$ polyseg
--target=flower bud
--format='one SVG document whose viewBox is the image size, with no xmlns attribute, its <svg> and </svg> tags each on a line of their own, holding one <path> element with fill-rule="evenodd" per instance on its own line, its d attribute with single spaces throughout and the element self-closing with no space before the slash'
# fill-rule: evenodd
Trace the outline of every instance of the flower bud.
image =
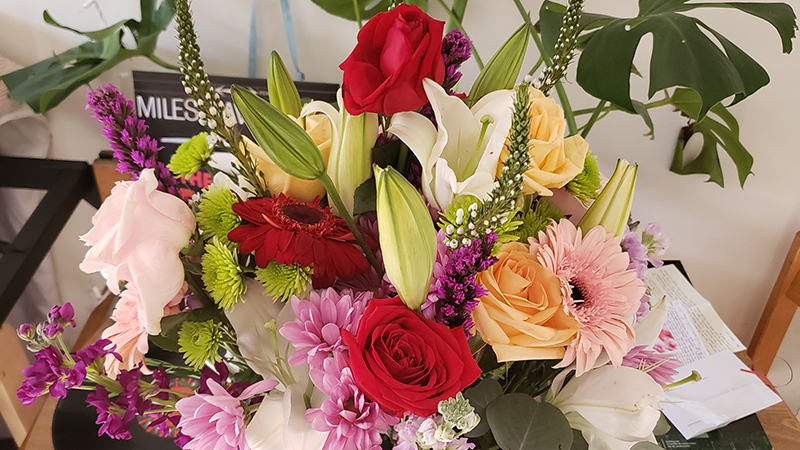
<svg viewBox="0 0 800 450">
<path fill-rule="evenodd" d="M 50 323 L 45 325 L 43 329 L 43 335 L 48 339 L 53 340 L 64 332 L 64 329 L 62 325 L 58 323 Z"/>
<path fill-rule="evenodd" d="M 428 294 L 436 256 L 437 246 L 436 233 L 428 210 L 423 200 L 411 183 L 392 167 L 384 169 L 374 165 L 376 184 L 376 202 L 380 243 L 387 276 L 394 286 L 403 302 L 411 309 L 419 309 Z"/>
<path fill-rule="evenodd" d="M 612 233 L 619 237 L 622 236 L 626 227 L 631 208 L 638 167 L 636 164 L 630 165 L 627 161 L 620 159 L 611 178 L 579 222 L 578 226 L 583 231 L 584 235 L 592 228 L 597 225 L 602 225 L 608 233 Z"/>
<path fill-rule="evenodd" d="M 288 115 L 294 117 L 299 117 L 301 109 L 301 102 L 299 93 L 281 58 L 277 52 L 272 51 L 269 62 L 267 82 L 269 97 L 269 102 L 279 110 Z"/>
<path fill-rule="evenodd" d="M 529 38 L 529 28 L 528 24 L 523 24 L 509 38 L 482 69 L 472 87 L 467 98 L 467 106 L 472 106 L 485 95 L 494 91 L 513 88 L 519 74 L 526 51 Z"/>
<path fill-rule="evenodd" d="M 27 341 L 31 341 L 36 335 L 36 326 L 31 323 L 22 323 L 17 330 L 17 334 L 20 339 Z"/>
<path fill-rule="evenodd" d="M 231 90 L 233 99 L 245 123 L 258 144 L 275 164 L 285 172 L 295 177 L 308 180 L 320 178 L 325 172 L 325 162 L 319 150 L 307 133 L 290 118 L 262 98 L 239 86 L 234 85 Z"/>
</svg>

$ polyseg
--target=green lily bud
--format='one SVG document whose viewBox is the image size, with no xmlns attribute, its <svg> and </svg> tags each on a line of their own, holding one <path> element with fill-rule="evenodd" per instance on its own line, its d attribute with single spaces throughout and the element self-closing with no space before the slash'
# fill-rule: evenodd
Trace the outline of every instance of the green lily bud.
<svg viewBox="0 0 800 450">
<path fill-rule="evenodd" d="M 325 163 L 321 153 L 307 133 L 290 118 L 265 100 L 244 88 L 234 85 L 231 89 L 232 97 L 245 123 L 255 138 L 257 143 L 280 169 L 292 176 L 307 180 L 318 179 L 325 174 Z"/>
<path fill-rule="evenodd" d="M 343 107 L 343 114 L 342 129 L 338 142 L 331 150 L 328 161 L 327 172 L 336 187 L 349 214 L 353 215 L 355 189 L 371 177 L 372 150 L 377 140 L 378 134 L 378 115 L 373 113 L 365 113 L 355 116 L 349 115 Z"/>
<path fill-rule="evenodd" d="M 529 38 L 529 28 L 527 24 L 520 26 L 492 57 L 479 74 L 471 89 L 467 98 L 467 104 L 471 107 L 483 96 L 494 91 L 504 89 L 511 89 L 515 86 L 525 55 Z"/>
<path fill-rule="evenodd" d="M 437 244 L 436 233 L 429 211 L 421 197 L 411 183 L 392 167 L 384 169 L 374 165 L 376 184 L 376 201 L 380 243 L 387 275 L 404 303 L 411 309 L 419 309 L 428 293 L 436 257 Z"/>
<path fill-rule="evenodd" d="M 269 62 L 269 66 L 267 79 L 267 83 L 270 103 L 284 113 L 293 117 L 299 117 L 302 105 L 298 91 L 282 60 L 277 52 L 272 51 Z"/>
<path fill-rule="evenodd" d="M 638 167 L 636 164 L 630 165 L 627 161 L 620 159 L 611 178 L 579 222 L 578 226 L 585 234 L 596 225 L 601 225 L 609 232 L 621 237 L 625 230 L 631 208 Z"/>
</svg>

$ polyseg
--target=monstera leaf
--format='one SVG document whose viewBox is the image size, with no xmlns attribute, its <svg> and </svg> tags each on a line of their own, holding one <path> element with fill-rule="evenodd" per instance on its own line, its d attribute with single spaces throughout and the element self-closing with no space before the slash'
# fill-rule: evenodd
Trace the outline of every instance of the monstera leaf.
<svg viewBox="0 0 800 450">
<path fill-rule="evenodd" d="M 58 24 L 46 10 L 43 18 L 48 24 L 88 37 L 90 41 L 32 65 L 6 75 L 1 78 L 9 90 L 9 97 L 19 102 L 27 103 L 36 113 L 43 113 L 56 106 L 77 88 L 87 83 L 124 60 L 136 56 L 145 56 L 164 66 L 169 66 L 156 58 L 154 53 L 159 35 L 168 27 L 175 13 L 174 0 L 163 0 L 157 6 L 157 0 L 140 0 L 142 20 L 138 21 L 133 19 L 125 20 L 98 31 L 84 32 Z M 136 49 L 127 49 L 122 41 L 123 33 L 126 28 L 130 32 L 136 43 Z"/>
<path fill-rule="evenodd" d="M 381 12 L 385 12 L 390 8 L 391 0 L 312 0 L 314 3 L 327 12 L 332 15 L 353 21 L 357 20 L 355 8 L 358 8 L 359 15 L 357 19 L 366 20 Z M 423 11 L 427 10 L 428 0 L 415 0 L 413 1 L 406 1 L 405 3 L 415 4 L 420 7 Z"/>
<path fill-rule="evenodd" d="M 718 147 L 722 147 L 736 165 L 739 181 L 742 186 L 750 173 L 753 163 L 753 157 L 740 142 L 738 123 L 732 114 L 720 103 L 713 106 L 707 115 L 698 120 L 701 105 L 698 94 L 688 89 L 677 89 L 672 96 L 672 104 L 682 112 L 697 120 L 683 130 L 679 137 L 670 170 L 679 174 L 705 174 L 709 176 L 709 181 L 724 187 L 723 176 L 718 153 Z M 691 161 L 684 163 L 684 147 L 689 138 L 696 133 L 701 134 L 703 139 L 702 149 L 696 158 Z"/>
</svg>

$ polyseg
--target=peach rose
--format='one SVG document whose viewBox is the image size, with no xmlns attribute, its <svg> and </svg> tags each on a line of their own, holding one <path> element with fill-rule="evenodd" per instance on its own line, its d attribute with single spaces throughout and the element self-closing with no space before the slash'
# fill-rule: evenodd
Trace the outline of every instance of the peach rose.
<svg viewBox="0 0 800 450">
<path fill-rule="evenodd" d="M 119 281 L 133 282 L 137 287 L 141 301 L 139 319 L 149 334 L 158 334 L 160 330 L 160 321 L 164 314 L 164 309 L 184 286 L 184 268 L 180 258 L 180 250 L 187 246 L 195 228 L 195 220 L 191 209 L 179 198 L 157 190 L 158 182 L 155 177 L 153 169 L 144 169 L 138 180 L 118 183 L 92 219 L 93 228 L 80 238 L 91 247 L 79 268 L 86 273 L 101 271 L 106 276 L 109 289 L 116 294 L 120 294 Z"/>
<path fill-rule="evenodd" d="M 552 99 L 547 97 L 537 89 L 529 87 L 530 140 L 528 145 L 531 159 L 530 168 L 524 175 L 523 192 L 527 194 L 536 193 L 543 196 L 554 195 L 550 189 L 563 187 L 583 170 L 584 161 L 590 145 L 578 134 L 565 139 L 566 121 L 562 108 Z M 504 146 L 499 158 L 501 164 L 508 156 L 508 149 Z M 500 175 L 503 165 L 499 164 L 497 174 Z"/>
<path fill-rule="evenodd" d="M 574 338 L 579 328 L 578 322 L 566 314 L 564 310 L 559 278 L 549 269 L 539 263 L 535 254 L 530 254 L 528 245 L 516 242 L 501 245 L 498 261 L 487 270 L 478 274 L 477 279 L 488 291 L 480 300 L 472 315 L 473 320 L 484 341 L 492 347 L 499 362 L 540 359 L 560 359 L 564 356 L 565 348 Z"/>
<path fill-rule="evenodd" d="M 320 181 L 299 179 L 288 174 L 278 167 L 258 145 L 247 137 L 243 137 L 244 144 L 247 152 L 254 156 L 257 166 L 264 175 L 271 194 L 275 195 L 282 193 L 287 196 L 301 201 L 310 202 L 316 197 L 322 197 L 327 193 Z M 302 127 L 304 121 L 306 132 L 319 149 L 326 164 L 328 159 L 331 148 L 332 127 L 329 119 L 324 115 L 313 115 L 300 119 L 293 119 Z"/>
</svg>

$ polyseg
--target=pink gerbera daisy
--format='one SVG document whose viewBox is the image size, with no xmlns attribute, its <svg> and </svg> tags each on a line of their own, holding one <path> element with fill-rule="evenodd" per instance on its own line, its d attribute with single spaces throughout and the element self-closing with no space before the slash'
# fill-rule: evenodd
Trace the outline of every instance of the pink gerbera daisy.
<svg viewBox="0 0 800 450">
<path fill-rule="evenodd" d="M 560 279 L 565 308 L 580 324 L 579 332 L 567 349 L 564 358 L 556 367 L 565 367 L 575 361 L 577 377 L 591 369 L 604 348 L 614 366 L 620 366 L 623 358 L 635 344 L 634 331 L 627 317 L 636 313 L 645 290 L 644 284 L 638 279 L 635 271 L 628 269 L 629 256 L 621 250 L 618 237 L 608 233 L 600 226 L 595 227 L 582 237 L 581 231 L 565 218 L 558 223 L 549 226 L 539 234 L 539 242 L 531 244 L 530 251 L 537 255 L 539 262 L 553 271 Z"/>
</svg>

